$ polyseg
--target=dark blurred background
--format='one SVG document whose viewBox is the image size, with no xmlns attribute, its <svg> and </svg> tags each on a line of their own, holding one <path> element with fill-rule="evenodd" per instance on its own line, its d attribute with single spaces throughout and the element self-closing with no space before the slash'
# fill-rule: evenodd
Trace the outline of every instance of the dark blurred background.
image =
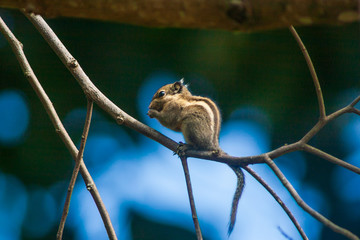
<svg viewBox="0 0 360 240">
<path fill-rule="evenodd" d="M 162 85 L 184 77 L 193 93 L 210 97 L 216 101 L 221 109 L 224 123 L 224 138 L 238 131 L 228 126 L 237 121 L 240 130 L 252 136 L 258 149 L 243 154 L 257 154 L 299 140 L 318 120 L 318 106 L 312 80 L 302 54 L 288 29 L 251 33 L 232 33 L 227 31 L 149 28 L 96 21 L 72 19 L 53 19 L 47 21 L 93 82 L 107 97 L 132 116 L 177 140 L 182 138 L 172 133 L 146 117 L 146 108 L 154 91 Z M 67 186 L 72 171 L 73 161 L 54 129 L 43 107 L 24 76 L 14 55 L 4 37 L 0 37 L 0 239 L 54 239 L 56 234 Z M 162 206 L 145 203 L 154 195 L 162 199 L 171 194 L 173 189 L 185 186 L 177 157 L 172 158 L 180 181 L 171 180 L 171 174 L 148 186 L 141 179 L 153 179 L 167 171 L 166 165 L 153 169 L 144 166 L 158 165 L 159 158 L 170 158 L 172 153 L 131 130 L 118 125 L 96 106 L 85 156 L 85 160 L 96 181 L 99 176 L 100 193 L 115 180 L 110 177 L 110 169 L 127 169 L 119 177 L 136 189 L 136 193 L 121 188 L 111 189 L 106 203 L 120 239 L 195 239 L 185 189 L 180 194 L 185 211 L 169 206 L 162 214 Z M 323 91 L 327 114 L 347 105 L 360 93 L 359 23 L 343 26 L 297 28 L 313 60 Z M 288 175 L 301 173 L 294 184 L 306 201 L 334 222 L 360 235 L 360 206 L 359 176 L 312 155 L 297 153 L 278 161 Z M 79 143 L 86 106 L 86 100 L 78 84 L 27 19 L 17 11 L 0 10 L 0 15 L 23 45 L 25 53 L 35 73 L 49 96 L 75 143 Z M 333 155 L 360 167 L 360 116 L 346 115 L 329 124 L 310 143 Z M 88 215 L 80 213 L 94 205 L 89 197 L 81 178 L 77 185 L 65 232 L 65 239 L 107 239 L 100 220 L 88 224 L 86 219 L 99 218 L 98 214 Z M 228 199 L 218 205 L 225 207 L 226 218 L 213 221 L 214 216 L 205 216 L 214 206 L 201 210 L 202 187 L 195 191 L 206 239 L 226 239 L 226 225 L 235 179 L 231 175 Z M 237 228 L 250 232 L 246 237 L 235 231 L 232 239 L 260 239 L 255 223 L 243 226 L 253 214 L 265 219 L 264 214 L 256 212 L 257 206 L 251 206 L 252 200 L 246 200 L 246 191 L 242 208 L 252 208 L 248 215 L 242 214 L 240 205 Z M 308 223 L 313 221 L 307 214 L 299 213 L 298 217 L 311 239 L 346 239 L 321 225 Z M 270 220 L 263 224 L 278 233 L 287 228 Z M 225 167 L 201 160 L 200 169 Z M 263 239 L 285 239 L 284 235 L 267 235 Z M 168 181 L 165 192 L 160 194 L 163 181 Z M 294 239 L 301 239 L 292 228 L 290 235 Z M 265 166 L 259 167 L 259 173 L 269 174 Z M 243 144 L 237 144 L 239 149 L 249 142 L 246 138 Z M 183 225 L 172 218 L 185 219 Z M 265 204 L 272 209 L 277 203 Z M 156 151 L 151 161 L 145 160 Z M 290 207 L 297 208 L 290 199 Z M 222 226 L 219 231 L 214 221 Z"/>
</svg>

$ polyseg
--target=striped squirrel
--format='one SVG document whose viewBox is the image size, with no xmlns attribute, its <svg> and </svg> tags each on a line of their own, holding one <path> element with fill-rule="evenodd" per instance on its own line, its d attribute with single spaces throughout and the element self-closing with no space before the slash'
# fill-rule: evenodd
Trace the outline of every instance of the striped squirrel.
<svg viewBox="0 0 360 240">
<path fill-rule="evenodd" d="M 212 151 L 216 154 L 225 154 L 221 149 L 219 145 L 219 135 L 221 124 L 221 118 L 219 109 L 213 101 L 206 97 L 196 96 L 192 95 L 182 79 L 172 84 L 168 84 L 160 88 L 154 95 L 149 106 L 148 116 L 151 118 L 156 118 L 163 126 L 183 134 L 186 144 L 182 145 L 180 151 L 184 151 L 192 149 L 195 150 Z M 237 186 L 232 203 L 228 233 L 230 235 L 234 227 L 239 199 L 240 199 L 245 183 L 244 175 L 240 167 L 234 167 L 229 165 L 233 170 L 237 177 Z"/>
</svg>

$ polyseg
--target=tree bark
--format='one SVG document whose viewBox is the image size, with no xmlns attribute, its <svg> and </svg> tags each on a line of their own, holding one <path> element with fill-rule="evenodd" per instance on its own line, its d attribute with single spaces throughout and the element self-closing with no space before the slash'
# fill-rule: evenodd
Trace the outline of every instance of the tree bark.
<svg viewBox="0 0 360 240">
<path fill-rule="evenodd" d="M 88 0 L 0 0 L 0 7 L 16 9 L 24 8 L 28 11 L 38 13 L 47 18 L 62 17 L 68 17 L 103 20 L 151 27 L 173 27 L 184 28 L 217 29 L 236 31 L 254 31 L 287 27 L 291 25 L 297 26 L 325 24 L 330 25 L 336 25 L 354 22 L 359 20 L 358 0 L 235 0 Z"/>
</svg>

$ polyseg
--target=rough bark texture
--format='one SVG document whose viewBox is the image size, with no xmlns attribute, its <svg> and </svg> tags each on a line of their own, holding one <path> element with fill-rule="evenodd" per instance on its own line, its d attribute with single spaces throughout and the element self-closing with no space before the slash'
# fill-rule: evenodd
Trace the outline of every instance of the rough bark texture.
<svg viewBox="0 0 360 240">
<path fill-rule="evenodd" d="M 153 27 L 171 27 L 217 29 L 249 31 L 287 27 L 291 25 L 299 26 L 304 25 L 327 24 L 335 25 L 353 22 L 359 20 L 358 0 L 0 0 L 0 7 L 17 9 L 24 8 L 32 12 L 38 13 L 49 18 L 62 16 L 110 21 Z"/>
</svg>

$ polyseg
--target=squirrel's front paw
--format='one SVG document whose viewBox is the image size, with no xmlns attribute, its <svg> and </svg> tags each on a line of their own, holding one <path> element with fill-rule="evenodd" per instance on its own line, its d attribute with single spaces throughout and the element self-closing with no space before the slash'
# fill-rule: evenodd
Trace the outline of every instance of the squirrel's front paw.
<svg viewBox="0 0 360 240">
<path fill-rule="evenodd" d="M 148 110 L 147 115 L 151 118 L 157 117 L 156 116 L 158 112 L 159 111 L 157 111 L 153 109 L 149 109 L 149 112 Z"/>
</svg>

